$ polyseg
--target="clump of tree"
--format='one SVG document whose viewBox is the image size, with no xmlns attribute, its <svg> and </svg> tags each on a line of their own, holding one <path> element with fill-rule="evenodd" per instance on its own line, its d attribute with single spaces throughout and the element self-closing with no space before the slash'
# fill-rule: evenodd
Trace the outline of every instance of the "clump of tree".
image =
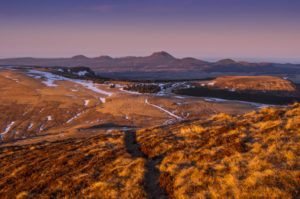
<svg viewBox="0 0 300 199">
<path fill-rule="evenodd" d="M 82 66 L 77 66 L 79 67 L 52 67 L 54 68 L 49 67 L 48 69 L 54 74 L 60 75 L 69 78 L 76 79 L 87 80 L 91 81 L 95 83 L 103 84 L 106 81 L 110 79 L 108 78 L 104 78 L 99 76 L 95 73 L 90 68 Z M 77 73 L 82 71 L 86 71 L 85 72 L 82 76 Z"/>
<path fill-rule="evenodd" d="M 129 85 L 126 87 L 124 87 L 124 90 L 133 91 L 141 93 L 156 93 L 160 91 L 161 89 L 160 87 L 156 85 L 146 84 L 132 84 L 134 85 Z"/>
</svg>

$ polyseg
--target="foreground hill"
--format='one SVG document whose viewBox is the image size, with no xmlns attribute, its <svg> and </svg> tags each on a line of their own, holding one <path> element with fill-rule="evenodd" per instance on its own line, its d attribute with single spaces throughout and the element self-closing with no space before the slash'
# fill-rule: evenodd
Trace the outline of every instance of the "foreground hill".
<svg viewBox="0 0 300 199">
<path fill-rule="evenodd" d="M 286 76 L 290 78 L 295 79 L 300 82 L 300 66 L 293 64 L 260 63 L 239 62 L 230 59 L 226 59 L 215 62 L 208 62 L 190 57 L 181 59 L 174 57 L 166 52 L 162 51 L 160 52 L 156 52 L 149 56 L 141 57 L 136 57 L 132 56 L 128 57 L 114 58 L 107 56 L 103 56 L 91 58 L 80 55 L 69 58 L 22 58 L 0 59 L 0 65 L 29 66 L 60 66 L 69 67 L 84 66 L 89 67 L 96 72 L 107 77 L 133 79 L 196 79 L 219 76 L 228 74 L 241 75 L 245 75 L 250 74 L 255 75 L 262 74 Z"/>
<path fill-rule="evenodd" d="M 0 147 L 0 198 L 7 198 L 148 198 L 219 198 L 223 197 L 236 198 L 298 198 L 300 185 L 299 155 L 300 147 L 300 104 L 296 104 L 283 108 L 265 108 L 261 110 L 243 115 L 233 116 L 222 114 L 216 115 L 206 120 L 187 121 L 171 125 L 154 127 L 135 131 L 113 131 L 104 133 L 88 138 L 74 138 L 53 142 L 5 147 Z"/>
</svg>

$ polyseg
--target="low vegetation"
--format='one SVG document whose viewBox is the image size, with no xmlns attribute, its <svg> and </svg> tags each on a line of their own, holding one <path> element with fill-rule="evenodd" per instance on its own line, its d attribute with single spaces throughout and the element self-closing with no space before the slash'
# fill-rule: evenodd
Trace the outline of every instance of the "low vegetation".
<svg viewBox="0 0 300 199">
<path fill-rule="evenodd" d="M 155 85 L 147 84 L 135 84 L 133 85 L 128 85 L 128 86 L 124 88 L 124 90 L 133 91 L 141 93 L 156 93 L 160 91 L 161 90 L 159 86 Z"/>
<path fill-rule="evenodd" d="M 300 177 L 299 163 L 300 139 L 300 105 L 296 104 L 287 108 L 276 109 L 272 108 L 265 108 L 260 111 L 234 117 L 224 114 L 217 115 L 208 120 L 173 125 L 142 130 L 137 132 L 137 139 L 141 146 L 142 152 L 150 158 L 163 158 L 159 167 L 161 174 L 159 180 L 161 186 L 165 188 L 171 198 L 220 198 L 224 197 L 233 198 L 294 198 L 299 197 Z"/>
<path fill-rule="evenodd" d="M 273 76 L 223 76 L 217 78 L 212 81 L 214 83 L 214 87 L 224 89 L 246 90 L 263 91 L 295 91 L 296 89 L 295 85 L 291 82 L 282 78 Z"/>
<path fill-rule="evenodd" d="M 7 198 L 140 198 L 148 198 L 150 193 L 146 188 L 157 183 L 165 190 L 170 198 L 220 198 L 224 197 L 233 198 L 296 198 L 300 196 L 299 190 L 300 184 L 299 156 L 300 146 L 300 104 L 295 104 L 285 108 L 265 108 L 261 110 L 243 115 L 233 116 L 222 114 L 216 115 L 209 119 L 188 122 L 139 130 L 131 137 L 137 140 L 126 141 L 126 132 L 114 131 L 87 138 L 77 138 L 60 141 L 0 148 L 0 198 Z M 145 179 L 154 168 L 148 166 L 156 165 L 160 172 L 156 182 Z M 135 155 L 139 150 L 143 155 Z"/>
<path fill-rule="evenodd" d="M 145 161 L 140 158 L 133 159 L 127 152 L 123 141 L 124 137 L 124 132 L 112 132 L 109 134 L 103 134 L 92 138 L 60 141 L 52 143 L 44 143 L 40 144 L 0 148 L 0 180 L 0 198 L 99 198 L 145 198 L 145 193 L 143 189 L 143 185 L 144 167 Z"/>
</svg>

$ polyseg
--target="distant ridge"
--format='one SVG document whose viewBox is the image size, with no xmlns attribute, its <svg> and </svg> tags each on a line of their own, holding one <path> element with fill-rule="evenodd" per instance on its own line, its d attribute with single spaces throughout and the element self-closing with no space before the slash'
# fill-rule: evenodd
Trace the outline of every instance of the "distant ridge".
<svg viewBox="0 0 300 199">
<path fill-rule="evenodd" d="M 164 51 L 158 51 L 160 52 L 155 52 L 149 57 L 159 57 L 170 58 L 175 59 L 173 56 L 168 53 Z"/>
<path fill-rule="evenodd" d="M 36 58 L 28 57 L 18 58 L 0 59 L 0 65 L 25 66 L 43 66 L 50 67 L 54 66 L 71 67 L 83 66 L 91 68 L 94 71 L 108 77 L 113 77 L 129 79 L 181 79 L 202 78 L 219 76 L 216 74 L 223 75 L 231 74 L 240 75 L 277 75 L 281 76 L 290 74 L 293 75 L 300 74 L 300 65 L 293 64 L 261 63 L 253 63 L 241 61 L 237 61 L 230 59 L 223 59 L 216 62 L 208 62 L 191 57 L 181 58 L 176 58 L 167 52 L 165 51 L 160 51 L 150 54 L 152 55 L 141 57 L 131 56 L 115 58 L 106 55 L 92 58 L 87 57 L 83 55 L 77 55 L 70 58 Z"/>
</svg>

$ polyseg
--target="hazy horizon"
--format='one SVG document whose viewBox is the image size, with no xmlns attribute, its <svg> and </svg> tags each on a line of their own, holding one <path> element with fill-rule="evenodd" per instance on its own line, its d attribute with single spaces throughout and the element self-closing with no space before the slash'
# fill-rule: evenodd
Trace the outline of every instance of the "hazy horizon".
<svg viewBox="0 0 300 199">
<path fill-rule="evenodd" d="M 188 0 L 184 1 L 172 0 L 144 2 L 136 0 L 129 0 L 125 1 L 93 0 L 86 2 L 75 0 L 71 1 L 67 0 L 40 1 L 34 0 L 23 1 L 11 0 L 2 0 L 0 10 L 0 47 L 0 58 L 19 57 L 69 57 L 80 54 L 92 57 L 107 55 L 114 57 L 131 56 L 146 56 L 156 51 L 164 50 L 176 57 L 193 57 L 205 60 L 213 60 L 227 58 L 243 61 L 263 61 L 287 63 L 300 63 L 300 1 L 294 0 L 253 1 L 235 0 Z"/>
<path fill-rule="evenodd" d="M 300 59 L 296 58 L 278 58 L 258 57 L 214 57 L 184 56 L 177 56 L 173 54 L 170 54 L 173 56 L 180 59 L 184 58 L 191 57 L 201 60 L 211 62 L 215 62 L 224 59 L 231 59 L 235 61 L 243 61 L 256 63 L 263 62 L 267 62 L 280 63 L 284 64 L 287 63 L 296 64 L 300 64 Z M 128 56 L 134 56 L 139 57 L 150 56 L 153 52 L 146 54 L 132 54 L 128 55 L 122 54 L 124 55 L 115 56 L 107 54 L 97 55 L 96 54 L 92 55 L 80 54 L 80 53 L 72 55 L 64 56 L 18 56 L 4 57 L 0 55 L 0 59 L 4 59 L 25 58 L 43 58 L 47 59 L 62 58 L 70 58 L 74 56 L 81 55 L 91 58 L 93 58 L 101 56 L 109 56 L 113 58 L 120 58 Z M 158 52 L 160 51 L 156 51 L 154 52 Z"/>
</svg>

